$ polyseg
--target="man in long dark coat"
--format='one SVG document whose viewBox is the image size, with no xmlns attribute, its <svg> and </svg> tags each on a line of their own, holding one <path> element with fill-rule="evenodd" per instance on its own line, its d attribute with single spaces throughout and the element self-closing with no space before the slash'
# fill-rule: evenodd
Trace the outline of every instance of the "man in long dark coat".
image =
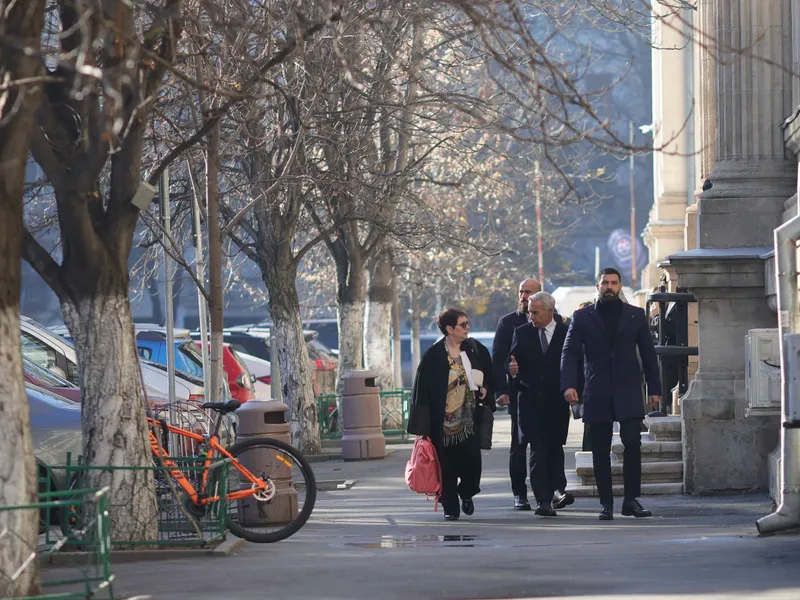
<svg viewBox="0 0 800 600">
<path fill-rule="evenodd" d="M 531 445 L 531 461 L 530 475 L 531 487 L 537 502 L 536 514 L 543 516 L 556 516 L 553 500 L 560 508 L 575 501 L 570 494 L 562 492 L 566 487 L 564 447 L 567 437 L 571 411 L 560 390 L 560 365 L 562 349 L 569 328 L 560 321 L 554 319 L 555 299 L 545 291 L 530 296 L 528 306 L 532 321 L 515 329 L 509 359 L 509 373 L 514 379 L 514 388 L 517 393 L 517 422 L 519 430 L 517 434 L 522 443 Z"/>
<path fill-rule="evenodd" d="M 578 363 L 584 358 L 583 421 L 591 425 L 591 442 L 595 477 L 602 507 L 600 520 L 613 520 L 613 494 L 610 455 L 614 421 L 620 422 L 620 435 L 624 448 L 623 466 L 624 494 L 622 514 L 626 516 L 647 517 L 652 515 L 637 500 L 641 493 L 641 425 L 645 414 L 642 393 L 642 371 L 637 354 L 638 349 L 648 388 L 650 406 L 656 406 L 660 400 L 661 388 L 657 359 L 645 312 L 641 309 L 622 302 L 620 295 L 622 286 L 620 273 L 614 269 L 604 269 L 599 275 L 597 286 L 599 297 L 595 304 L 575 312 L 563 347 L 561 367 L 561 388 L 569 405 L 578 402 Z"/>
<path fill-rule="evenodd" d="M 498 322 L 491 353 L 493 367 L 495 398 L 498 406 L 508 406 L 512 428 L 509 455 L 509 469 L 515 510 L 531 510 L 527 495 L 526 477 L 527 473 L 527 444 L 520 443 L 517 434 L 517 413 L 516 396 L 510 389 L 506 367 L 514 331 L 518 327 L 528 322 L 528 298 L 541 290 L 541 285 L 536 279 L 527 278 L 520 283 L 518 291 L 518 309 L 501 317 Z"/>
</svg>

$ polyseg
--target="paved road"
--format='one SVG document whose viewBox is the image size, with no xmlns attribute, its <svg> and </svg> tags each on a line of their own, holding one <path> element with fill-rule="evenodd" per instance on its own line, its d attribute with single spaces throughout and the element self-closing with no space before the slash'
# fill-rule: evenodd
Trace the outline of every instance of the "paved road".
<svg viewBox="0 0 800 600">
<path fill-rule="evenodd" d="M 643 498 L 643 504 L 655 512 L 653 519 L 639 520 L 620 517 L 609 523 L 597 521 L 597 499 L 579 499 L 574 506 L 549 519 L 510 510 L 511 499 L 507 477 L 508 417 L 497 422 L 496 449 L 484 453 L 483 492 L 475 499 L 476 513 L 455 523 L 443 521 L 442 511 L 407 490 L 401 474 L 411 446 L 393 447 L 393 454 L 384 460 L 365 463 L 327 462 L 314 465 L 319 478 L 359 479 L 357 485 L 348 491 L 321 493 L 310 523 L 293 538 L 273 545 L 246 544 L 233 556 L 115 565 L 117 591 L 127 595 L 148 594 L 155 598 L 204 600 L 213 598 L 282 599 L 324 598 L 329 599 L 520 598 L 535 597 L 669 599 L 689 596 L 710 600 L 733 598 L 800 599 L 800 538 L 792 535 L 758 539 L 753 521 L 772 509 L 766 495 L 695 497 L 682 496 Z M 581 434 L 577 426 L 569 439 L 574 452 Z"/>
</svg>

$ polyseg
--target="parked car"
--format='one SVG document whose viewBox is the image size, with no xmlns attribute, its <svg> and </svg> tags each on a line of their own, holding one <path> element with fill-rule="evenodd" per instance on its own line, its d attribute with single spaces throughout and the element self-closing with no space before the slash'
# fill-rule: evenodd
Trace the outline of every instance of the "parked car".
<svg viewBox="0 0 800 600">
<path fill-rule="evenodd" d="M 26 382 L 47 390 L 58 395 L 79 403 L 81 400 L 81 395 L 80 388 L 63 378 L 49 370 L 42 367 L 27 358 L 23 357 L 23 373 Z"/>
<path fill-rule="evenodd" d="M 270 362 L 254 356 L 236 350 L 236 354 L 242 362 L 243 361 L 254 378 L 254 391 L 256 398 L 261 398 L 268 399 L 272 397 L 271 382 L 271 367 Z"/>
<path fill-rule="evenodd" d="M 31 435 L 40 478 L 47 476 L 47 468 L 66 465 L 69 457 L 74 464 L 82 453 L 81 410 L 80 404 L 69 399 L 52 393 L 45 389 L 27 383 L 25 389 L 29 410 Z M 51 487 L 55 489 L 66 489 L 68 485 L 64 471 L 54 470 L 51 473 Z M 46 484 L 42 487 L 47 488 Z"/>
<path fill-rule="evenodd" d="M 226 344 L 223 348 L 223 367 L 225 371 L 231 397 L 241 402 L 245 402 L 255 397 L 254 386 L 255 379 L 248 369 L 246 364 L 238 357 L 234 349 Z M 187 330 L 178 330 L 178 336 L 174 343 L 175 350 L 174 355 L 176 369 L 188 372 L 202 381 L 203 375 L 202 349 L 199 342 L 191 339 Z M 137 351 L 141 357 L 165 366 L 167 362 L 167 348 L 166 331 L 161 328 L 152 330 L 139 326 L 136 336 Z"/>
<path fill-rule="evenodd" d="M 333 393 L 335 390 L 338 361 L 326 346 L 317 340 L 315 331 L 303 331 L 310 358 L 314 361 L 315 368 L 313 376 L 314 395 Z M 270 333 L 269 328 L 247 325 L 225 329 L 223 339 L 233 347 L 238 353 L 245 353 L 268 362 L 270 358 Z M 258 381 L 267 384 L 271 381 L 257 374 Z M 194 339 L 199 339 L 199 332 L 192 332 L 190 336 Z"/>
<path fill-rule="evenodd" d="M 315 331 L 305 330 L 304 335 L 309 355 L 315 366 L 312 382 L 315 396 L 335 393 L 338 365 L 338 361 L 332 354 L 329 348 L 319 341 Z M 224 330 L 224 339 L 238 350 L 243 349 L 249 354 L 269 361 L 270 329 L 265 327 L 254 325 L 243 325 Z M 200 333 L 192 332 L 192 337 L 198 338 Z"/>
<path fill-rule="evenodd" d="M 75 385 L 79 385 L 76 353 L 73 344 L 68 340 L 56 334 L 34 320 L 24 316 L 20 318 L 23 356 L 43 368 L 51 371 Z M 166 367 L 153 362 L 139 359 L 147 395 L 164 397 L 168 396 L 168 376 Z M 178 371 L 175 378 L 175 391 L 177 400 L 201 403 L 205 397 L 202 380 L 187 373 Z M 67 335 L 66 328 L 61 328 Z"/>
</svg>

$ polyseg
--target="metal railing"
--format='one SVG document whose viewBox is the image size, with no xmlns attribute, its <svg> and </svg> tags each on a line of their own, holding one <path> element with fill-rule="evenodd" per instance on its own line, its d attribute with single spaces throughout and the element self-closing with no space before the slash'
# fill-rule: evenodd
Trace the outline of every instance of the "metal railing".
<svg viewBox="0 0 800 600">
<path fill-rule="evenodd" d="M 113 600 L 113 576 L 111 572 L 110 555 L 111 546 L 109 528 L 108 487 L 98 489 L 77 489 L 66 491 L 39 493 L 39 502 L 25 505 L 0 506 L 0 513 L 8 511 L 38 510 L 41 518 L 40 529 L 44 534 L 38 536 L 36 547 L 29 547 L 30 552 L 21 564 L 0 565 L 0 595 L 5 596 L 4 590 L 16 581 L 25 570 L 31 568 L 37 560 L 41 563 L 52 561 L 54 555 L 62 556 L 61 568 L 41 570 L 41 594 L 34 596 L 28 596 L 25 600 L 69 600 L 83 598 L 108 598 Z M 49 537 L 54 517 L 70 510 L 83 512 L 84 516 L 81 530 L 82 546 L 80 553 L 68 552 L 69 537 L 61 535 Z M 6 526 L 0 530 L 0 544 L 7 538 L 20 537 Z"/>
<path fill-rule="evenodd" d="M 155 481 L 153 490 L 144 485 L 135 494 L 154 495 L 156 510 L 153 517 L 156 521 L 156 537 L 148 539 L 129 539 L 111 529 L 110 546 L 204 546 L 223 539 L 227 531 L 226 527 L 228 504 L 224 499 L 229 487 L 229 459 L 220 459 L 213 462 L 209 467 L 205 491 L 207 495 L 217 496 L 223 500 L 199 507 L 192 504 L 184 490 L 174 482 L 169 472 L 176 467 L 153 466 L 141 467 L 117 467 L 87 466 L 82 463 L 46 468 L 47 485 L 56 480 L 55 473 L 61 471 L 59 479 L 69 482 L 70 488 L 79 488 L 84 485 L 90 472 L 145 472 Z M 82 535 L 85 519 L 81 506 L 68 505 L 59 517 L 66 545 L 83 547 L 86 543 Z M 202 489 L 203 464 L 205 457 L 171 457 L 178 469 L 192 484 L 199 493 Z M 117 506 L 108 500 L 108 509 L 113 517 L 116 510 L 126 514 L 130 509 L 129 505 Z M 56 543 L 52 530 L 48 529 L 45 536 L 45 543 Z M 152 523 L 144 523 L 136 530 L 153 532 Z M 58 491 L 48 487 L 48 492 L 58 495 Z"/>
<path fill-rule="evenodd" d="M 402 389 L 393 391 L 379 392 L 381 407 L 381 423 L 383 434 L 387 436 L 397 436 L 404 440 L 409 436 L 406 431 L 408 424 L 411 401 L 411 389 Z M 320 431 L 322 439 L 338 439 L 342 437 L 342 425 L 340 417 L 341 397 L 334 394 L 319 395 L 317 400 Z"/>
<path fill-rule="evenodd" d="M 688 305 L 697 301 L 693 295 L 688 293 L 668 293 L 662 285 L 659 291 L 647 294 L 646 311 L 650 322 L 650 304 L 657 304 L 659 308 L 658 323 L 654 330 L 656 344 L 655 349 L 659 362 L 659 372 L 662 388 L 660 412 L 665 416 L 670 412 L 672 401 L 671 391 L 677 384 L 679 397 L 686 393 L 689 384 L 688 369 L 688 356 L 698 356 L 698 346 L 689 346 L 688 333 Z"/>
</svg>

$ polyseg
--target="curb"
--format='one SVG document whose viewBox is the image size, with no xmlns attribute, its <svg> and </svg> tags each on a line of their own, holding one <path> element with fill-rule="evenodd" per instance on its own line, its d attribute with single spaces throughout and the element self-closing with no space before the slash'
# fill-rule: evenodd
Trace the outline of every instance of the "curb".
<svg viewBox="0 0 800 600">
<path fill-rule="evenodd" d="M 246 540 L 232 536 L 231 536 L 211 550 L 211 554 L 215 556 L 226 557 L 231 555 L 234 551 L 238 549 L 246 543 Z"/>
<path fill-rule="evenodd" d="M 128 563 L 195 558 L 202 556 L 211 557 L 215 549 L 206 547 L 189 550 L 185 549 L 124 550 L 110 551 L 110 560 L 112 565 Z M 54 553 L 39 563 L 42 568 L 74 567 L 78 565 L 84 565 L 97 554 L 92 552 L 67 552 L 65 553 Z"/>
</svg>

